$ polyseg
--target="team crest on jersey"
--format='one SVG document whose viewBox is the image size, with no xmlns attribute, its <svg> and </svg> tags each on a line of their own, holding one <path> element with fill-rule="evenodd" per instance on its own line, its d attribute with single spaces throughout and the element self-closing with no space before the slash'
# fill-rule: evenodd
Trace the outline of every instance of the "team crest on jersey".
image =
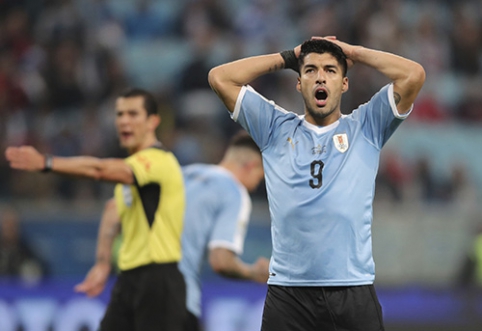
<svg viewBox="0 0 482 331">
<path fill-rule="evenodd" d="M 340 151 L 342 153 L 346 152 L 349 147 L 349 145 L 348 138 L 346 133 L 342 133 L 344 134 L 338 134 L 333 136 L 334 146 L 335 144 L 336 149 Z"/>
<path fill-rule="evenodd" d="M 125 203 L 127 207 L 131 207 L 133 199 L 132 193 L 130 185 L 122 185 L 122 194 L 124 199 L 124 203 Z"/>
</svg>

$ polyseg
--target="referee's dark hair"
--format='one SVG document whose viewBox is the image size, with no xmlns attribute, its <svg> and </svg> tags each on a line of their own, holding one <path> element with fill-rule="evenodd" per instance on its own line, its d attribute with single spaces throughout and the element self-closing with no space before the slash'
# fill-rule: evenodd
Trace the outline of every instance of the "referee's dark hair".
<svg viewBox="0 0 482 331">
<path fill-rule="evenodd" d="M 231 139 L 229 143 L 228 148 L 233 147 L 241 147 L 250 149 L 257 152 L 261 154 L 260 150 L 258 146 L 252 138 L 246 131 L 242 130 L 241 130 L 234 134 Z"/>
<path fill-rule="evenodd" d="M 156 99 L 153 94 L 149 92 L 146 90 L 138 88 L 130 88 L 125 91 L 119 95 L 119 97 L 126 98 L 135 97 L 139 97 L 137 96 L 143 97 L 144 101 L 144 107 L 147 111 L 147 115 L 159 115 L 158 110 L 158 104 Z"/>
</svg>

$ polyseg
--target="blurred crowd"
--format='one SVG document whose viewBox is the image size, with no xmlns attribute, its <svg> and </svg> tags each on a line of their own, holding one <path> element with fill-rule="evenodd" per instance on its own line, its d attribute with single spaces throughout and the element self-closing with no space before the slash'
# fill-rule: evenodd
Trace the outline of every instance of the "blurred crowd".
<svg viewBox="0 0 482 331">
<path fill-rule="evenodd" d="M 32 144 L 41 151 L 63 156 L 84 154 L 102 157 L 125 156 L 118 146 L 113 122 L 114 112 L 113 103 L 118 93 L 131 86 L 143 87 L 153 92 L 159 100 L 162 122 L 159 134 L 163 143 L 177 155 L 182 164 L 194 162 L 218 162 L 229 136 L 238 129 L 208 85 L 207 72 L 215 65 L 245 56 L 290 49 L 313 35 L 336 35 L 340 40 L 399 54 L 422 63 L 427 73 L 427 82 L 408 121 L 432 123 L 458 122 L 482 126 L 482 2 L 478 0 L 433 0 L 429 1 L 403 0 L 330 1 L 324 0 L 0 0 L 0 142 L 2 151 L 9 145 Z M 3 156 L 0 160 L 0 199 L 97 199 L 111 196 L 110 188 L 94 182 L 74 181 L 58 176 L 11 172 Z M 295 89 L 296 75 L 290 72 L 280 72 L 255 81 L 255 88 L 287 109 L 302 113 L 302 102 Z M 350 73 L 350 92 L 343 98 L 342 110 L 347 113 L 365 101 L 385 83 L 384 78 L 369 69 L 355 66 Z M 405 180 L 395 165 L 381 170 L 396 201 L 401 196 L 389 181 Z M 424 197 L 445 199 L 461 178 L 454 169 L 453 185 L 424 192 Z M 422 159 L 411 173 L 422 174 L 424 165 Z M 430 180 L 430 176 L 422 176 L 422 180 Z"/>
<path fill-rule="evenodd" d="M 11 281 L 18 279 L 27 284 L 36 285 L 44 276 L 48 275 L 49 266 L 31 246 L 29 241 L 24 235 L 21 226 L 21 217 L 19 212 L 14 206 L 10 206 L 0 211 L 0 278 L 2 282 L 6 280 Z"/>
</svg>

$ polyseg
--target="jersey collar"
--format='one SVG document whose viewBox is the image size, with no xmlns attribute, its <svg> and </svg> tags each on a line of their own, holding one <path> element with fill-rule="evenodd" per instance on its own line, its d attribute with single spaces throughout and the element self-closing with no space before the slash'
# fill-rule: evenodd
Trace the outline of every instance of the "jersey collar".
<svg viewBox="0 0 482 331">
<path fill-rule="evenodd" d="M 342 115 L 338 120 L 331 124 L 327 126 L 318 126 L 310 123 L 305 119 L 305 115 L 301 115 L 303 126 L 305 126 L 308 130 L 313 131 L 318 134 L 322 134 L 332 130 L 336 128 L 340 123 L 340 119 L 345 117 L 347 115 Z"/>
</svg>

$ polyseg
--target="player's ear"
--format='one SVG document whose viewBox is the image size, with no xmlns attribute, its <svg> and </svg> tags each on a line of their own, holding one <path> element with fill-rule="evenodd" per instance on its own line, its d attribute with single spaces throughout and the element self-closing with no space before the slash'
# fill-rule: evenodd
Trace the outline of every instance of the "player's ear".
<svg viewBox="0 0 482 331">
<path fill-rule="evenodd" d="M 348 77 L 343 77 L 342 93 L 346 93 L 344 92 L 348 91 L 349 87 L 349 81 Z"/>
<path fill-rule="evenodd" d="M 301 84 L 300 77 L 297 78 L 297 83 L 296 87 L 297 91 L 301 93 Z"/>
<path fill-rule="evenodd" d="M 154 130 L 159 126 L 161 122 L 161 118 L 159 115 L 155 114 L 150 114 L 148 118 L 148 124 L 150 128 L 150 129 Z"/>
<path fill-rule="evenodd" d="M 248 160 L 244 162 L 243 167 L 243 168 L 246 173 L 250 173 L 254 167 L 255 166 L 255 162 L 252 160 Z"/>
</svg>

